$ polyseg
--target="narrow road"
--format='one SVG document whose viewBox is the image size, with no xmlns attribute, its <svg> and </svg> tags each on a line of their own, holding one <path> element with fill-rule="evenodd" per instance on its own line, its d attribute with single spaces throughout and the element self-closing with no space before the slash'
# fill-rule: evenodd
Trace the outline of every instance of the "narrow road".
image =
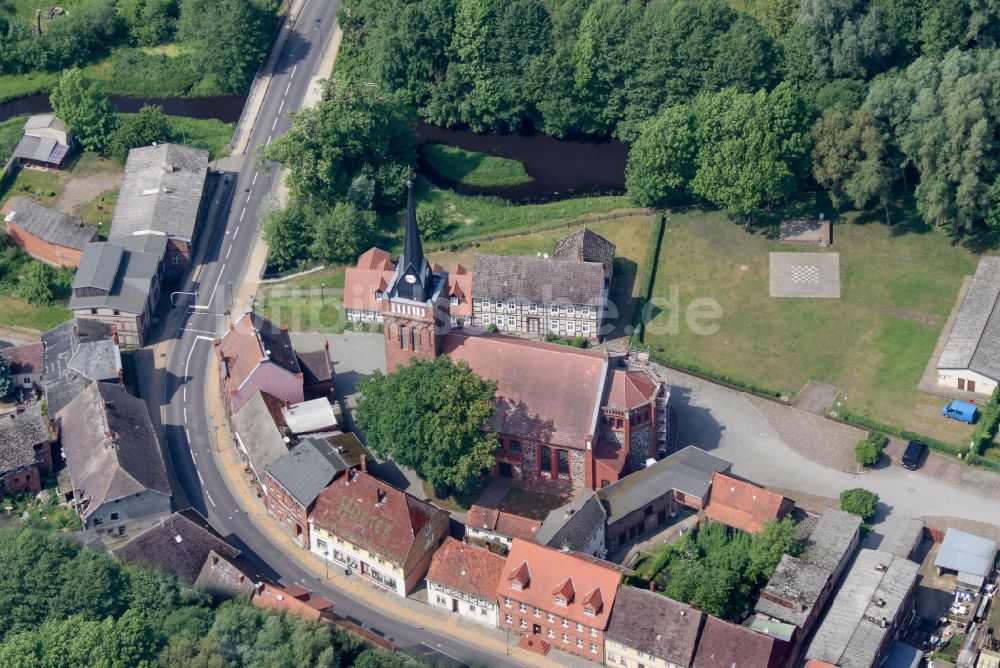
<svg viewBox="0 0 1000 668">
<path fill-rule="evenodd" d="M 162 382 L 163 423 L 167 450 L 179 485 L 178 506 L 185 502 L 203 514 L 220 533 L 233 541 L 260 570 L 284 585 L 299 583 L 335 602 L 337 614 L 354 618 L 392 639 L 400 648 L 452 666 L 473 663 L 504 666 L 520 665 L 475 647 L 467 647 L 449 637 L 396 620 L 345 595 L 313 577 L 287 556 L 246 516 L 229 491 L 211 453 L 210 418 L 206 409 L 206 373 L 214 373 L 212 340 L 226 323 L 225 312 L 247 265 L 258 226 L 257 209 L 272 185 L 268 175 L 255 171 L 254 152 L 291 126 L 287 113 L 301 107 L 314 71 L 321 59 L 322 41 L 331 38 L 339 1 L 309 0 L 304 7 L 280 57 L 257 119 L 229 201 L 218 220 L 225 221 L 225 229 L 206 233 L 205 242 L 211 243 L 197 282 L 190 278 L 182 290 L 199 293 L 196 302 L 185 307 L 182 299 L 177 309 L 187 308 L 184 314 L 173 313 L 166 319 L 164 338 L 172 338 Z M 159 393 L 148 377 L 139 380 L 152 412 L 160 413 Z"/>
</svg>

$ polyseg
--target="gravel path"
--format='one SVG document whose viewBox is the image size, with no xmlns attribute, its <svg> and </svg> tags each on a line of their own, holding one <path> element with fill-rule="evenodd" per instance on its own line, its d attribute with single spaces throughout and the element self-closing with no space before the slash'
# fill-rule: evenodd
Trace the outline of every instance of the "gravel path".
<svg viewBox="0 0 1000 668">
<path fill-rule="evenodd" d="M 57 198 L 53 204 L 54 209 L 68 215 L 76 215 L 85 205 L 107 192 L 121 185 L 122 179 L 122 172 L 105 172 L 82 178 L 75 178 L 68 180 L 62 192 Z"/>
</svg>

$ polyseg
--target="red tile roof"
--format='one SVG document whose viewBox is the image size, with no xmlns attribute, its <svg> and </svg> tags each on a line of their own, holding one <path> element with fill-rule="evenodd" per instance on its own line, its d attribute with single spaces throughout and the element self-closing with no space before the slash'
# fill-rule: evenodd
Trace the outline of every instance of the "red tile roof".
<svg viewBox="0 0 1000 668">
<path fill-rule="evenodd" d="M 31 374 L 41 374 L 43 367 L 42 359 L 43 345 L 40 341 L 28 344 L 0 349 L 0 354 L 9 364 L 12 375 Z"/>
<path fill-rule="evenodd" d="M 594 456 L 596 475 L 597 480 L 618 481 L 622 476 L 628 456 L 629 450 L 625 445 L 611 439 L 599 437 L 597 445 L 594 449 Z"/>
<path fill-rule="evenodd" d="M 714 472 L 708 503 L 705 508 L 705 513 L 710 519 L 721 522 L 731 527 L 754 533 L 760 530 L 765 522 L 772 519 L 780 519 L 789 513 L 793 506 L 792 501 L 778 494 L 767 491 L 751 483 L 734 478 L 719 472 Z"/>
<path fill-rule="evenodd" d="M 310 591 L 295 585 L 286 589 L 273 585 L 264 585 L 259 592 L 253 597 L 251 602 L 258 607 L 291 614 L 318 622 L 324 615 L 329 616 L 334 605 L 332 601 L 320 596 L 313 597 Z"/>
<path fill-rule="evenodd" d="M 504 558 L 486 549 L 461 542 L 449 537 L 445 542 L 434 554 L 426 579 L 469 594 L 492 600 L 495 596 L 505 562 Z"/>
<path fill-rule="evenodd" d="M 518 538 L 526 540 L 534 540 L 536 535 L 542 524 L 540 521 L 510 513 L 473 504 L 467 515 L 466 526 L 488 531 L 510 538 Z"/>
<path fill-rule="evenodd" d="M 458 306 L 452 305 L 449 310 L 453 316 L 467 317 L 472 315 L 473 310 L 472 277 L 461 264 L 457 264 L 448 275 L 449 277 L 448 294 L 451 297 L 459 297 L 460 300 Z"/>
<path fill-rule="evenodd" d="M 286 330 L 277 328 L 268 319 L 253 312 L 246 312 L 233 325 L 232 329 L 224 335 L 218 347 L 219 354 L 225 358 L 231 388 L 240 388 L 261 363 L 273 363 L 294 375 L 303 373 Z"/>
<path fill-rule="evenodd" d="M 614 369 L 610 379 L 610 386 L 605 403 L 606 407 L 615 410 L 628 411 L 643 406 L 654 400 L 660 387 L 645 371 L 637 370 Z"/>
<path fill-rule="evenodd" d="M 786 665 L 788 651 L 787 644 L 772 637 L 758 633 L 746 627 L 738 626 L 707 615 L 692 668 L 775 668 Z"/>
<path fill-rule="evenodd" d="M 496 409 L 490 425 L 494 431 L 527 440 L 538 441 L 568 448 L 585 449 L 588 440 L 592 438 L 607 368 L 607 355 L 598 352 L 498 335 L 471 336 L 452 332 L 441 338 L 440 353 L 465 362 L 480 376 L 498 383 Z"/>
<path fill-rule="evenodd" d="M 612 568 L 569 552 L 550 549 L 528 541 L 515 539 L 508 555 L 496 594 L 501 601 L 507 597 L 547 611 L 559 611 L 560 615 L 587 626 L 605 629 L 618 591 L 621 575 Z M 568 591 L 570 586 L 574 594 L 565 607 L 555 603 L 556 592 Z M 521 591 L 511 589 L 511 584 L 516 581 L 525 583 Z M 593 616 L 585 614 L 584 609 L 588 604 L 597 610 Z"/>
<path fill-rule="evenodd" d="M 345 271 L 344 298 L 344 305 L 347 309 L 370 310 L 381 310 L 382 302 L 375 299 L 375 291 L 384 291 L 393 275 L 395 268 L 387 252 L 377 248 L 372 248 L 361 255 L 356 267 L 348 267 Z"/>
<path fill-rule="evenodd" d="M 433 516 L 444 511 L 364 472 L 356 471 L 339 478 L 323 490 L 317 498 L 310 520 L 317 526 L 336 536 L 343 538 L 391 561 L 395 564 L 402 566 L 424 527 L 429 525 Z"/>
</svg>

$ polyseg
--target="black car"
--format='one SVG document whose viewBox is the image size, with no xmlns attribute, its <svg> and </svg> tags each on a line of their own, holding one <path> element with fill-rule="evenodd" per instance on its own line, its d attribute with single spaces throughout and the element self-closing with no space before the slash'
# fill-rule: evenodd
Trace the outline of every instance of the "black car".
<svg viewBox="0 0 1000 668">
<path fill-rule="evenodd" d="M 911 440 L 908 444 L 901 460 L 902 466 L 910 470 L 915 470 L 919 467 L 923 457 L 927 450 L 927 445 L 921 441 Z"/>
</svg>

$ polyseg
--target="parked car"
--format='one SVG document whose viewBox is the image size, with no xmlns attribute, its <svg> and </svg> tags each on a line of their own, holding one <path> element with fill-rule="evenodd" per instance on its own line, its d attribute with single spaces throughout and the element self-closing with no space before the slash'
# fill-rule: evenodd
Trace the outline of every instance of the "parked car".
<svg viewBox="0 0 1000 668">
<path fill-rule="evenodd" d="M 974 404 L 969 402 L 954 400 L 945 405 L 942 410 L 942 414 L 947 417 L 967 423 L 972 424 L 976 421 L 978 414 L 978 407 Z"/>
<path fill-rule="evenodd" d="M 901 461 L 903 467 L 911 470 L 915 470 L 919 467 L 923 457 L 927 450 L 927 445 L 921 441 L 913 440 L 909 440 Z"/>
</svg>

